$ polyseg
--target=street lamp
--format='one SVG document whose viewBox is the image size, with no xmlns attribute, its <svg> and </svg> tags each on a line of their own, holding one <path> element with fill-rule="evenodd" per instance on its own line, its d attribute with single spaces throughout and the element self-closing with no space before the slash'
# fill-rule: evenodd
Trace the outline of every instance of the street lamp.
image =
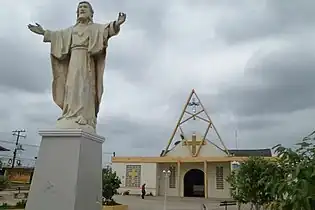
<svg viewBox="0 0 315 210">
<path fill-rule="evenodd" d="M 165 178 L 164 183 L 165 184 L 164 191 L 164 210 L 166 210 L 167 196 L 167 185 L 168 179 L 171 173 L 171 171 L 169 170 L 163 170 L 164 178 Z"/>
<path fill-rule="evenodd" d="M 240 165 L 240 163 L 236 161 L 233 161 L 231 164 L 232 170 L 234 170 L 239 169 Z"/>
</svg>

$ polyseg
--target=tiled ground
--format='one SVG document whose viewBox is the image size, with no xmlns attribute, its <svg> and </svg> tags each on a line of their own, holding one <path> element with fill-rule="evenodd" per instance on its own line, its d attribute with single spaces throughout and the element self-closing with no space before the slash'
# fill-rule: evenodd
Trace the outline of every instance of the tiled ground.
<svg viewBox="0 0 315 210">
<path fill-rule="evenodd" d="M 202 204 L 206 205 L 208 209 L 206 210 L 224 210 L 224 207 L 219 207 L 220 202 L 212 199 L 194 198 L 185 198 L 171 197 L 167 197 L 167 206 L 166 210 L 202 210 Z M 128 205 L 130 210 L 164 210 L 164 197 L 152 197 L 148 196 L 143 199 L 140 198 L 140 196 L 116 196 L 115 199 L 117 202 Z M 0 200 L 5 201 L 10 204 L 15 204 L 16 202 L 15 200 L 9 199 L 13 196 L 7 196 L 8 192 L 0 192 L 0 195 L 3 196 Z M 230 206 L 227 210 L 237 210 L 237 206 Z M 242 207 L 242 210 L 249 210 L 249 207 Z"/>
<path fill-rule="evenodd" d="M 208 210 L 224 210 L 224 207 L 219 207 L 219 201 L 211 200 L 212 199 L 192 198 L 186 198 L 168 197 L 167 202 L 167 210 L 201 210 L 202 208 L 201 209 L 202 204 L 205 204 L 208 208 Z M 140 197 L 134 196 L 118 196 L 114 199 L 120 203 L 129 205 L 129 210 L 163 210 L 164 205 L 164 197 L 146 197 L 143 201 Z M 227 210 L 235 210 L 238 208 L 235 206 L 231 206 L 227 208 L 229 209 Z M 242 207 L 242 210 L 248 210 L 249 208 Z"/>
</svg>

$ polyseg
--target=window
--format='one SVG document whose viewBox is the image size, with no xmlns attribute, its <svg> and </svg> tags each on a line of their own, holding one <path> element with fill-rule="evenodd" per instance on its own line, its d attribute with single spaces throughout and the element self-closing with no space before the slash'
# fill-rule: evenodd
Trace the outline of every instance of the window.
<svg viewBox="0 0 315 210">
<path fill-rule="evenodd" d="M 224 189 L 224 185 L 223 172 L 223 167 L 221 166 L 217 166 L 216 169 L 216 189 Z"/>
<path fill-rule="evenodd" d="M 169 188 L 176 188 L 176 167 L 174 166 L 170 166 L 169 169 L 171 173 L 170 172 L 169 181 Z"/>
<path fill-rule="evenodd" d="M 141 177 L 141 165 L 126 165 L 126 175 L 125 186 L 128 187 L 140 187 Z"/>
</svg>

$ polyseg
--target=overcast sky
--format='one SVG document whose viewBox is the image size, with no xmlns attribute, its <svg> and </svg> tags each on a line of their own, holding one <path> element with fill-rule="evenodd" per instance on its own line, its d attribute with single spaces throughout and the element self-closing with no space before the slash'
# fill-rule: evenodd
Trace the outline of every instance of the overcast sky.
<svg viewBox="0 0 315 210">
<path fill-rule="evenodd" d="M 244 0 L 240 1 L 214 0 L 164 0 L 91 0 L 95 12 L 94 21 L 100 23 L 106 23 L 117 18 L 118 12 L 126 12 L 127 20 L 119 35 L 111 39 L 109 44 L 104 85 L 105 90 L 98 121 L 98 133 L 107 139 L 103 146 L 104 152 L 114 152 L 118 155 L 159 155 L 161 150 L 165 147 L 191 89 L 195 89 L 227 146 L 233 149 L 236 145 L 234 132 L 238 129 L 238 148 L 267 148 L 279 143 L 289 146 L 315 129 L 315 89 L 314 85 L 315 71 L 315 2 L 310 0 L 288 0 L 284 1 L 266 0 Z M 40 144 L 40 138 L 37 133 L 38 129 L 53 128 L 56 120 L 61 112 L 51 99 L 51 81 L 52 75 L 49 57 L 49 44 L 42 43 L 42 37 L 32 34 L 27 28 L 27 24 L 37 22 L 47 29 L 65 28 L 75 23 L 77 0 L 18 0 L 16 1 L 3 1 L 0 10 L 0 17 L 3 21 L 0 36 L 0 102 L 0 139 L 12 141 L 11 130 L 20 129 L 27 129 L 27 138 L 22 140 L 25 144 Z M 24 155 L 32 158 L 36 152 L 34 148 L 25 150 Z"/>
</svg>

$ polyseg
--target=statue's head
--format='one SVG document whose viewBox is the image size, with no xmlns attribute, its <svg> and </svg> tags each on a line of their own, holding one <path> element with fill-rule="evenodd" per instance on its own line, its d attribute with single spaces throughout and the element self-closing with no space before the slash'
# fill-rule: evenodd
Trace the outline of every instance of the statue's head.
<svg viewBox="0 0 315 210">
<path fill-rule="evenodd" d="M 79 2 L 77 9 L 77 21 L 79 21 L 81 19 L 87 19 L 90 21 L 88 22 L 93 22 L 93 16 L 94 12 L 92 6 L 89 2 L 85 1 L 80 1 L 82 2 Z"/>
</svg>

